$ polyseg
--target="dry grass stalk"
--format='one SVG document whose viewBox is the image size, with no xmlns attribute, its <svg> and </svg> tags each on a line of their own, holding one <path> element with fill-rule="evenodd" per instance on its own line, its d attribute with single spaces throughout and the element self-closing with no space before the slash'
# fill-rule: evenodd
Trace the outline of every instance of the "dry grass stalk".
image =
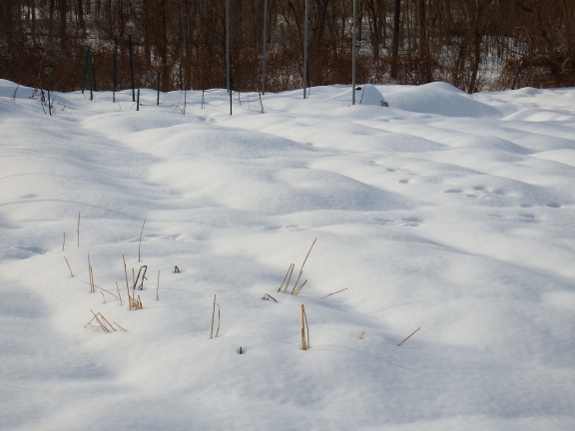
<svg viewBox="0 0 575 431">
<path fill-rule="evenodd" d="M 343 288 L 345 289 L 341 289 L 337 291 L 331 293 L 319 299 L 323 299 L 335 294 L 339 293 L 348 289 L 349 288 Z"/>
<path fill-rule="evenodd" d="M 139 241 L 138 252 L 138 262 L 141 262 L 141 246 L 143 235 L 144 227 L 146 222 L 147 216 L 144 219 L 143 224 L 141 230 Z"/>
<path fill-rule="evenodd" d="M 298 288 L 298 284 L 301 277 L 302 276 L 304 267 L 311 252 L 317 240 L 317 237 L 312 243 L 308 252 L 303 262 L 291 293 L 291 295 L 297 295 L 305 283 L 305 282 L 300 286 Z M 297 289 L 297 294 L 296 292 Z"/>
<path fill-rule="evenodd" d="M 63 238 L 62 251 L 66 250 L 65 249 L 66 243 L 65 232 L 63 232 Z"/>
<path fill-rule="evenodd" d="M 80 247 L 80 226 L 81 214 L 80 211 L 78 215 L 77 230 L 77 246 Z"/>
<path fill-rule="evenodd" d="M 302 324 L 301 332 L 302 350 L 307 350 L 311 348 L 309 333 L 309 328 L 308 321 L 304 305 L 302 304 L 301 306 Z"/>
<path fill-rule="evenodd" d="M 217 305 L 216 299 L 216 295 L 214 295 L 212 311 L 211 325 L 210 330 L 210 339 L 217 337 L 219 333 L 221 320 L 221 316 L 220 307 L 218 303 Z M 216 307 L 217 307 L 218 325 L 214 336 L 214 327 L 216 311 Z"/>
<path fill-rule="evenodd" d="M 363 331 L 358 338 L 362 339 L 365 337 L 363 337 L 365 333 L 365 331 Z"/>
<path fill-rule="evenodd" d="M 293 289 L 291 294 L 293 295 L 297 295 L 302 289 L 304 287 L 308 280 L 306 279 L 300 286 L 296 287 Z"/>
<path fill-rule="evenodd" d="M 414 331 L 407 337 L 396 346 L 400 346 L 412 336 L 418 331 L 422 328 L 420 327 L 418 328 Z"/>
<path fill-rule="evenodd" d="M 295 265 L 292 262 L 289 267 L 283 279 L 281 284 L 277 290 L 277 292 L 281 292 L 283 287 L 283 289 L 284 293 L 286 291 L 291 279 Z M 285 286 L 284 288 L 284 284 L 285 282 Z M 287 284 L 286 282 L 287 279 Z"/>
<path fill-rule="evenodd" d="M 118 297 L 120 301 L 121 305 L 123 305 L 123 301 L 122 300 L 120 291 L 118 282 L 116 282 L 117 291 L 118 293 Z"/>
<path fill-rule="evenodd" d="M 94 280 L 93 269 L 91 265 L 90 258 L 90 257 L 88 253 L 89 272 L 90 281 L 89 283 L 91 287 L 90 293 L 95 293 L 95 287 Z"/>
<path fill-rule="evenodd" d="M 265 292 L 263 299 L 266 300 L 269 298 L 273 300 L 274 302 L 279 303 L 274 297 L 266 293 Z"/>
<path fill-rule="evenodd" d="M 221 305 L 217 304 L 218 308 L 218 325 L 216 330 L 215 337 L 217 337 L 219 335 L 221 319 L 221 311 L 220 306 Z"/>
<path fill-rule="evenodd" d="M 156 300 L 159 300 L 159 294 L 160 278 L 160 270 L 158 270 L 157 284 L 156 293 Z"/>
<path fill-rule="evenodd" d="M 174 273 L 180 273 L 180 270 L 178 266 L 176 265 L 174 268 Z"/>
<path fill-rule="evenodd" d="M 115 322 L 113 322 L 113 323 L 125 332 L 129 332 L 127 330 L 120 325 Z"/>
<path fill-rule="evenodd" d="M 104 288 L 94 284 L 94 288 L 97 288 L 101 290 L 102 291 L 104 291 L 113 296 L 117 299 L 119 299 L 118 296 L 110 291 Z M 92 283 L 81 280 L 84 283 L 92 285 Z"/>
<path fill-rule="evenodd" d="M 92 310 L 90 309 L 94 317 L 83 327 L 87 327 L 89 325 L 94 327 L 98 327 L 99 326 L 104 332 L 108 333 L 113 332 L 111 331 L 116 332 L 116 330 L 110 322 L 100 313 L 96 313 Z M 95 319 L 98 324 L 99 325 L 93 325 L 92 323 Z"/>
<path fill-rule="evenodd" d="M 125 276 L 126 285 L 128 298 L 130 298 L 129 284 L 128 281 L 127 268 L 124 254 L 123 256 L 123 260 Z M 129 304 L 131 310 L 131 301 L 129 301 Z"/>
<path fill-rule="evenodd" d="M 64 257 L 65 260 L 68 266 L 71 276 L 72 277 L 74 277 L 71 267 L 66 257 Z"/>
</svg>

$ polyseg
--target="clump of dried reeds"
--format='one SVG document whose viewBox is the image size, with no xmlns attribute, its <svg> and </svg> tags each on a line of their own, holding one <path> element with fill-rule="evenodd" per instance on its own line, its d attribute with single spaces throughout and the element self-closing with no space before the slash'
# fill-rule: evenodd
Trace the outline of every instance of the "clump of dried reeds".
<svg viewBox="0 0 575 431">
<path fill-rule="evenodd" d="M 96 313 L 90 309 L 94 317 L 83 327 L 91 326 L 94 327 L 99 327 L 106 333 L 116 332 L 116 329 L 114 327 L 100 312 Z M 124 331 L 126 332 L 128 331 L 115 322 L 113 323 Z M 97 326 L 91 323 L 95 320 L 97 322 Z"/>
<path fill-rule="evenodd" d="M 306 263 L 317 240 L 317 237 L 312 243 L 301 266 L 297 277 L 290 294 L 293 295 L 297 295 L 303 288 L 307 282 L 307 279 L 300 284 L 298 284 L 301 278 Z M 295 266 L 292 262 L 289 267 L 280 285 L 276 291 L 286 293 L 292 277 Z"/>
</svg>

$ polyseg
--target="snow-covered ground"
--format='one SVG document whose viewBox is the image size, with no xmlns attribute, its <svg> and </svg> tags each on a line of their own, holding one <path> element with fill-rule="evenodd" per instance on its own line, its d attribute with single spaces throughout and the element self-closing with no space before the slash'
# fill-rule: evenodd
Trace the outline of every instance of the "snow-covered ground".
<svg viewBox="0 0 575 431">
<path fill-rule="evenodd" d="M 143 90 L 140 112 L 124 90 L 113 105 L 112 94 L 53 94 L 55 116 L 48 116 L 30 89 L 0 80 L 0 429 L 8 431 L 123 430 L 423 431 L 442 430 L 562 431 L 575 429 L 575 90 L 523 90 L 469 96 L 442 82 L 419 87 L 367 86 L 356 92 L 361 105 L 351 106 L 350 87 L 312 87 L 310 99 L 303 100 L 301 91 L 263 96 L 264 114 L 255 94 L 236 96 L 231 117 L 226 91 L 199 92 L 187 92 L 185 116 L 182 93 L 161 94 L 159 107 L 153 90 Z M 132 273 L 147 265 L 147 279 L 139 295 L 144 309 L 129 310 L 123 256 L 126 260 L 131 295 Z M 311 349 L 301 350 L 301 304 L 306 305 Z M 219 305 L 221 326 L 217 337 L 209 339 L 214 296 Z M 298 295 L 289 294 L 312 243 L 316 239 L 298 284 L 308 279 Z M 277 291 L 291 262 L 296 264 L 287 293 Z M 116 331 L 105 333 L 92 312 L 104 317 Z M 96 292 L 91 292 L 88 258 L 92 267 Z M 397 345 L 417 328 L 422 328 L 401 345 Z"/>
</svg>

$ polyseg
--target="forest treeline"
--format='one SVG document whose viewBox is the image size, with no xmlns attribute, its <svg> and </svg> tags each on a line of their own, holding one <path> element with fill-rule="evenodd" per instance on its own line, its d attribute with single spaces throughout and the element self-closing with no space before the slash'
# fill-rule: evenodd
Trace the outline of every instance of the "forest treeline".
<svg viewBox="0 0 575 431">
<path fill-rule="evenodd" d="M 117 43 L 118 88 L 130 87 L 129 37 L 133 48 L 135 83 L 137 87 L 160 88 L 164 91 L 226 87 L 226 51 L 225 0 L 0 0 L 0 77 L 33 87 L 45 86 L 46 69 L 51 69 L 51 87 L 62 92 L 81 88 L 87 47 L 92 51 L 95 90 L 111 90 L 114 52 Z M 442 80 L 469 92 L 530 86 L 543 88 L 573 86 L 575 79 L 575 0 L 357 0 L 357 82 L 413 84 Z M 351 83 L 352 43 L 352 0 L 309 0 L 308 77 L 310 86 Z M 303 87 L 304 0 L 268 0 L 266 47 L 267 90 L 273 92 Z M 230 43 L 234 91 L 259 91 L 262 87 L 262 50 L 264 39 L 264 0 L 228 0 L 230 11 Z"/>
</svg>

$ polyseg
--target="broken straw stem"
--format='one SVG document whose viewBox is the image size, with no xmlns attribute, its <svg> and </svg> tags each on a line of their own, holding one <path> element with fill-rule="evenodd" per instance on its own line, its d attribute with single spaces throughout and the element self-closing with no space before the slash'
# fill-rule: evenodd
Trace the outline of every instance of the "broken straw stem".
<svg viewBox="0 0 575 431">
<path fill-rule="evenodd" d="M 418 331 L 422 328 L 420 327 L 418 328 L 414 331 L 407 337 L 396 346 L 400 346 L 412 336 Z"/>
</svg>

